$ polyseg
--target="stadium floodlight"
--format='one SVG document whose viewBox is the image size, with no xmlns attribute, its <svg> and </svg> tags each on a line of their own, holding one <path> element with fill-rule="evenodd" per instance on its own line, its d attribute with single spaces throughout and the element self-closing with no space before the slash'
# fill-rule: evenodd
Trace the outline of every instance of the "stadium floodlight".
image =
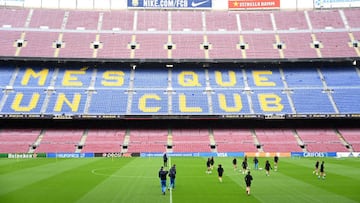
<svg viewBox="0 0 360 203">
<path fill-rule="evenodd" d="M 173 64 L 166 64 L 166 68 L 173 68 Z"/>
<path fill-rule="evenodd" d="M 357 65 L 357 61 L 355 59 L 352 63 L 353 66 L 356 66 Z"/>
</svg>

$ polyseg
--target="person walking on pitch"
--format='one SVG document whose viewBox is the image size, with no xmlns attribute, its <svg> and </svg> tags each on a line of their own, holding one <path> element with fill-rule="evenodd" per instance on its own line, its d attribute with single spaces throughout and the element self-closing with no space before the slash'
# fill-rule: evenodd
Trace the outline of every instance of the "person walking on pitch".
<svg viewBox="0 0 360 203">
<path fill-rule="evenodd" d="M 161 185 L 161 190 L 163 195 L 165 195 L 166 188 L 166 184 L 168 171 L 164 170 L 164 169 L 163 165 L 160 169 L 158 176 L 159 176 Z"/>
<path fill-rule="evenodd" d="M 250 195 L 250 191 L 251 183 L 253 179 L 253 178 L 250 173 L 250 172 L 249 170 L 247 174 L 244 178 L 246 185 L 246 191 L 247 195 Z"/>
</svg>

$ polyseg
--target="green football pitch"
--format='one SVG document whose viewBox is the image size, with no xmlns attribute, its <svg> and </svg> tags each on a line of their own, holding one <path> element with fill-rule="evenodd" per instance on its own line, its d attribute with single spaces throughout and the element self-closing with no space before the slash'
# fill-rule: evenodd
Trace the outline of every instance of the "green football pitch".
<svg viewBox="0 0 360 203">
<path fill-rule="evenodd" d="M 252 184 L 250 197 L 245 191 L 244 175 L 238 170 L 234 171 L 232 164 L 232 158 L 215 158 L 215 165 L 222 164 L 225 170 L 222 184 L 218 181 L 216 166 L 211 174 L 206 174 L 206 158 L 192 157 L 170 157 L 171 164 L 176 164 L 177 174 L 175 189 L 162 194 L 158 174 L 159 169 L 162 164 L 162 158 L 103 158 L 61 159 L 42 158 L 30 159 L 0 159 L 0 203 L 16 202 L 23 203 L 62 202 L 67 203 L 74 202 L 95 203 L 115 202 L 138 203 L 184 203 L 197 202 L 216 203 L 249 202 L 312 202 L 340 203 L 353 202 L 360 202 L 360 158 L 318 158 L 325 161 L 326 177 L 324 181 L 312 173 L 316 158 L 280 158 L 278 172 L 272 171 L 270 176 L 266 176 L 264 170 L 251 170 L 254 179 Z M 260 158 L 260 168 L 264 167 L 265 158 Z M 242 158 L 238 157 L 238 161 L 240 169 Z M 249 158 L 249 164 L 252 169 L 252 158 Z"/>
</svg>

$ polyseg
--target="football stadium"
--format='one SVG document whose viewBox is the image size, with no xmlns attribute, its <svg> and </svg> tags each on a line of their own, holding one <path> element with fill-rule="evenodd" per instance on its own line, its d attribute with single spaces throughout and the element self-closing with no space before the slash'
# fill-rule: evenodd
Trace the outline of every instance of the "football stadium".
<svg viewBox="0 0 360 203">
<path fill-rule="evenodd" d="M 360 0 L 73 0 L 0 0 L 0 203 L 27 202 L 97 202 L 155 203 L 282 202 L 334 202 L 351 203 L 360 202 L 360 70 Z M 170 184 L 171 175 L 176 168 L 175 182 Z M 162 187 L 161 180 L 166 178 L 166 187 Z M 225 169 L 221 176 L 219 167 Z M 252 178 L 248 184 L 248 172 Z"/>
</svg>

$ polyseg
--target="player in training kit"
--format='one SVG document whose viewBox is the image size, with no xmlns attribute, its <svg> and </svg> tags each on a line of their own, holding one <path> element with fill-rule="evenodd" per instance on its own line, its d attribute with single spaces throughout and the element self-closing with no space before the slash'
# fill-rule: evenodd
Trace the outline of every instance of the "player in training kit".
<svg viewBox="0 0 360 203">
<path fill-rule="evenodd" d="M 235 157 L 232 162 L 234 170 L 234 171 L 237 170 L 237 160 Z"/>
<path fill-rule="evenodd" d="M 214 157 L 211 157 L 210 160 L 210 164 L 211 170 L 213 170 L 214 164 Z"/>
<path fill-rule="evenodd" d="M 277 171 L 278 167 L 279 158 L 276 154 L 274 157 L 274 170 Z"/>
<path fill-rule="evenodd" d="M 318 160 L 317 160 L 315 164 L 315 168 L 313 172 L 313 174 L 314 174 L 318 175 L 319 173 L 319 166 L 320 164 Z"/>
<path fill-rule="evenodd" d="M 206 173 L 209 174 L 211 173 L 211 162 L 209 157 L 206 163 L 207 170 Z"/>
<path fill-rule="evenodd" d="M 250 195 L 250 191 L 251 183 L 253 179 L 254 178 L 250 175 L 250 171 L 249 170 L 247 174 L 244 178 L 246 185 L 246 191 L 247 195 Z"/>
<path fill-rule="evenodd" d="M 242 163 L 242 174 L 245 174 L 247 170 L 248 166 L 247 161 L 247 159 L 244 159 Z"/>
<path fill-rule="evenodd" d="M 318 176 L 319 180 L 321 176 L 323 180 L 324 179 L 325 179 L 326 174 L 325 173 L 325 169 L 324 162 L 323 160 L 320 166 L 320 175 Z"/>
<path fill-rule="evenodd" d="M 272 169 L 272 168 L 269 161 L 267 159 L 265 165 L 266 176 L 269 176 L 270 174 L 270 169 Z"/>
<path fill-rule="evenodd" d="M 221 163 L 220 165 L 219 163 L 217 171 L 218 173 L 218 178 L 221 183 L 222 181 L 222 177 L 224 172 L 224 168 L 223 170 Z"/>
<path fill-rule="evenodd" d="M 163 166 L 166 167 L 167 167 L 168 158 L 166 153 L 164 153 L 163 156 Z"/>
</svg>

